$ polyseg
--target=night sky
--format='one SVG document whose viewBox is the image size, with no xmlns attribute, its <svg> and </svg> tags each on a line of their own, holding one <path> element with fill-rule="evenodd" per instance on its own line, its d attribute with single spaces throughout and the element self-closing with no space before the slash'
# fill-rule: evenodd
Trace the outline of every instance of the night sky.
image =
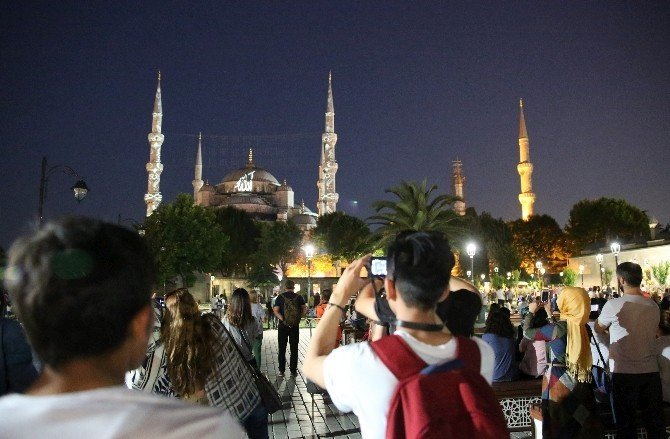
<svg viewBox="0 0 670 439">
<path fill-rule="evenodd" d="M 73 213 L 108 219 L 143 219 L 152 110 L 158 69 L 162 74 L 164 144 L 161 189 L 165 203 L 181 192 L 191 193 L 198 130 L 203 132 L 203 177 L 215 185 L 229 172 L 244 165 L 248 148 L 254 147 L 256 164 L 292 186 L 296 197 L 316 211 L 316 181 L 325 113 L 328 70 L 332 70 L 337 142 L 339 209 L 364 218 L 371 214 L 370 202 L 386 197 L 384 190 L 404 180 L 427 180 L 449 193 L 452 159 L 461 158 L 466 177 L 465 196 L 468 205 L 508 220 L 520 217 L 518 163 L 518 100 L 522 96 L 530 141 L 536 213 L 548 213 L 565 225 L 571 205 L 583 198 L 622 197 L 667 224 L 670 217 L 670 2 L 480 2 L 315 1 L 293 2 L 103 2 L 1 2 L 0 8 L 0 245 L 6 248 L 37 216 L 40 161 L 71 166 L 84 177 L 92 192 L 78 205 L 69 189 L 75 180 L 64 174 L 51 175 L 44 217 Z"/>
</svg>

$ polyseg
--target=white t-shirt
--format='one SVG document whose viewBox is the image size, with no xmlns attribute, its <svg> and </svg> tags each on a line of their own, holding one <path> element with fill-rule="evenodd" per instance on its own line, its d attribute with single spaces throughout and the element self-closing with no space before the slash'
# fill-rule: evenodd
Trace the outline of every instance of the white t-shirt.
<svg viewBox="0 0 670 439">
<path fill-rule="evenodd" d="M 610 370 L 614 373 L 622 373 L 637 374 L 658 372 L 658 365 L 656 357 L 655 337 L 660 318 L 660 312 L 658 306 L 653 300 L 637 295 L 625 295 L 625 296 L 607 301 L 604 306 L 598 320 L 600 326 L 609 327 L 609 362 Z"/>
<path fill-rule="evenodd" d="M 245 433 L 237 421 L 227 412 L 217 408 L 203 407 L 116 386 L 85 391 L 43 396 L 36 396 L 13 394 L 0 398 L 0 413 L 2 417 L 0 429 L 0 438 L 42 438 L 46 437 L 107 439 L 116 438 L 158 438 L 162 439 L 179 438 L 246 438 Z"/>
<path fill-rule="evenodd" d="M 339 410 L 345 412 L 353 411 L 359 419 L 362 436 L 366 438 L 385 438 L 388 412 L 391 400 L 398 382 L 395 377 L 375 354 L 368 343 L 357 343 L 340 347 L 329 354 L 324 363 L 324 378 L 327 390 L 332 401 Z M 454 337 L 448 343 L 436 346 L 426 344 L 416 339 L 403 330 L 396 330 L 395 334 L 401 336 L 418 356 L 428 364 L 436 364 L 454 359 L 456 354 L 456 342 Z M 479 348 L 481 356 L 481 373 L 488 383 L 492 382 L 495 357 L 492 348 L 485 342 L 477 337 L 473 337 Z"/>
<path fill-rule="evenodd" d="M 500 289 L 496 290 L 496 299 L 499 300 L 505 300 L 505 295 L 504 290 Z"/>
</svg>

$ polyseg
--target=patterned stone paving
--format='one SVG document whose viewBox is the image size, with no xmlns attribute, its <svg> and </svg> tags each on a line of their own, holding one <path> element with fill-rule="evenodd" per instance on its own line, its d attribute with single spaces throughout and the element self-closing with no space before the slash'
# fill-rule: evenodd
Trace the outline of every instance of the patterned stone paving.
<svg viewBox="0 0 670 439">
<path fill-rule="evenodd" d="M 302 373 L 302 362 L 311 337 L 309 329 L 300 329 L 300 335 L 298 376 L 292 378 L 288 372 L 285 377 L 278 377 L 277 355 L 278 347 L 277 330 L 265 330 L 262 350 L 261 369 L 277 388 L 284 402 L 284 410 L 277 412 L 270 417 L 269 424 L 269 438 L 283 439 L 304 438 L 310 439 L 334 437 L 356 439 L 361 438 L 357 416 L 352 413 L 340 413 L 327 396 L 316 395 L 312 397 L 306 390 L 304 377 Z M 511 437 L 516 439 L 531 438 L 530 433 L 514 433 Z M 287 362 L 289 357 L 290 345 L 287 349 Z"/>
</svg>

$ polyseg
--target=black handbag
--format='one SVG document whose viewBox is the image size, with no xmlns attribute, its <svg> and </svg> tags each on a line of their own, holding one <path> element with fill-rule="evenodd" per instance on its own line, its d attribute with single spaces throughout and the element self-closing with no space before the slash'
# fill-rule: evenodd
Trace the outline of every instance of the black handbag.
<svg viewBox="0 0 670 439">
<path fill-rule="evenodd" d="M 594 343 L 602 364 L 604 365 L 604 368 L 593 364 L 591 374 L 595 400 L 601 404 L 610 404 L 610 395 L 612 387 L 611 378 L 611 373 L 608 368 L 608 364 L 605 360 L 600 350 L 599 345 L 589 325 L 587 323 L 586 327 L 592 343 Z"/>
<path fill-rule="evenodd" d="M 262 402 L 269 414 L 275 413 L 283 408 L 283 404 L 280 396 L 276 389 L 264 374 L 245 359 L 243 354 L 232 335 L 224 325 L 224 327 L 244 364 L 252 376 L 259 393 Z M 242 338 L 247 345 L 251 348 L 245 336 L 243 331 L 240 331 Z"/>
</svg>

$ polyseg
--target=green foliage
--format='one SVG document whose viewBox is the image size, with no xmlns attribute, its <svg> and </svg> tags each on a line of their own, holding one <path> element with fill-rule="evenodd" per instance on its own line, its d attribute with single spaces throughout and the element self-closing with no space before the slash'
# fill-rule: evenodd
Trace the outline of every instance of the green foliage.
<svg viewBox="0 0 670 439">
<path fill-rule="evenodd" d="M 511 271 L 511 277 L 509 281 L 508 281 L 512 287 L 516 287 L 518 284 L 521 278 L 521 271 L 517 269 L 518 270 L 515 270 Z"/>
<path fill-rule="evenodd" d="M 279 266 L 284 274 L 286 272 L 287 267 L 290 262 L 294 262 L 299 254 L 302 237 L 302 233 L 298 226 L 291 221 L 285 222 L 278 221 L 273 223 L 262 223 L 260 230 L 261 232 L 258 241 L 259 246 L 254 258 L 254 265 Z"/>
<path fill-rule="evenodd" d="M 274 267 L 269 265 L 259 264 L 257 265 L 253 265 L 249 271 L 247 277 L 248 282 L 251 287 L 269 287 L 277 285 L 280 283 L 279 280 L 274 272 Z"/>
<path fill-rule="evenodd" d="M 226 207 L 215 211 L 216 220 L 224 234 L 228 236 L 230 240 L 226 252 L 222 253 L 219 268 L 222 273 L 227 274 L 246 274 L 248 267 L 252 262 L 253 256 L 258 248 L 258 239 L 260 236 L 260 229 L 249 213 L 233 207 Z"/>
<path fill-rule="evenodd" d="M 179 275 L 183 285 L 191 286 L 195 280 L 194 272 L 211 272 L 218 268 L 222 253 L 226 250 L 228 238 L 222 231 L 216 220 L 214 212 L 203 207 L 194 205 L 192 197 L 186 194 L 181 194 L 171 203 L 164 203 L 149 217 L 145 221 L 145 239 L 154 256 L 158 271 L 158 281 L 162 283 L 170 281 Z"/>
<path fill-rule="evenodd" d="M 428 187 L 425 179 L 421 184 L 414 182 L 402 182 L 396 186 L 385 191 L 398 198 L 392 201 L 388 200 L 377 201 L 372 205 L 377 214 L 370 217 L 371 223 L 380 226 L 375 233 L 375 248 L 386 247 L 398 233 L 405 230 L 426 231 L 441 231 L 453 242 L 458 240 L 464 233 L 462 218 L 451 209 L 451 204 L 459 199 L 447 194 L 437 195 L 433 193 L 438 187 L 434 185 Z"/>
<path fill-rule="evenodd" d="M 665 261 L 651 267 L 653 274 L 654 278 L 658 281 L 659 285 L 662 286 L 666 285 L 666 282 L 670 273 L 670 261 Z"/>
<path fill-rule="evenodd" d="M 506 277 L 499 274 L 495 274 L 491 276 L 491 284 L 493 288 L 497 290 L 498 289 L 503 287 L 505 283 L 506 279 Z"/>
<path fill-rule="evenodd" d="M 570 211 L 568 224 L 565 229 L 580 250 L 595 244 L 605 244 L 617 238 L 622 243 L 649 239 L 649 219 L 646 213 L 622 199 L 604 198 L 594 200 L 582 200 L 575 204 Z"/>
<path fill-rule="evenodd" d="M 370 251 L 370 230 L 366 223 L 358 218 L 346 214 L 342 212 L 334 212 L 319 217 L 317 221 L 317 226 L 312 232 L 312 236 L 319 247 L 323 248 L 335 260 L 342 260 L 351 261 Z"/>
<path fill-rule="evenodd" d="M 577 272 L 569 267 L 567 267 L 563 272 L 563 283 L 567 286 L 574 286 L 577 280 L 578 274 Z"/>
<path fill-rule="evenodd" d="M 521 259 L 517 250 L 514 245 L 514 237 L 511 228 L 501 218 L 495 219 L 489 213 L 483 212 L 478 219 L 480 232 L 488 250 L 490 257 L 503 273 L 505 272 L 517 269 L 520 265 Z"/>
<path fill-rule="evenodd" d="M 603 282 L 605 286 L 609 285 L 613 278 L 613 270 L 609 268 L 605 268 L 603 274 Z"/>
<path fill-rule="evenodd" d="M 571 253 L 571 245 L 565 234 L 554 218 L 548 215 L 532 215 L 525 221 L 520 219 L 509 223 L 513 236 L 513 244 L 516 250 L 521 257 L 521 267 L 529 273 L 534 272 L 536 261 L 542 261 L 547 271 L 551 273 L 556 271 L 564 264 Z"/>
</svg>

